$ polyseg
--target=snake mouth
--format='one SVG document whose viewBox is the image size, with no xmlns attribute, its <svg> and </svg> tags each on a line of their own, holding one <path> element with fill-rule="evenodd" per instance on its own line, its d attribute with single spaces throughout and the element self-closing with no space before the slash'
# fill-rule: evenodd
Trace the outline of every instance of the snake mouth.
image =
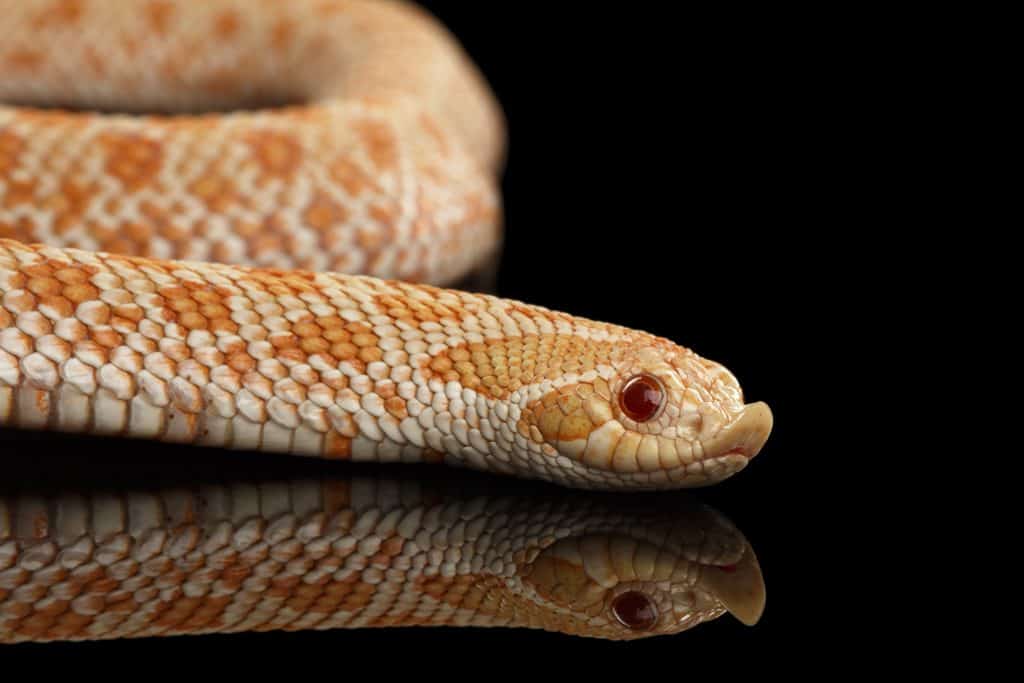
<svg viewBox="0 0 1024 683">
<path fill-rule="evenodd" d="M 773 425 L 773 413 L 765 402 L 756 402 L 745 406 L 743 410 L 735 420 L 712 438 L 702 444 L 704 451 L 703 461 L 732 458 L 737 456 L 750 460 L 760 452 L 770 435 Z"/>
</svg>

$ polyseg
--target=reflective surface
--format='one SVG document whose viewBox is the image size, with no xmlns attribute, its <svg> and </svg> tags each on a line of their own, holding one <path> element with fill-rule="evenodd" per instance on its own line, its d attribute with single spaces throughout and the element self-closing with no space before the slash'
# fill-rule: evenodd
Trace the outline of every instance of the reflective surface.
<svg viewBox="0 0 1024 683">
<path fill-rule="evenodd" d="M 331 468 L 293 458 L 231 458 L 210 450 L 155 449 L 144 458 L 101 463 L 73 457 L 37 457 L 20 448 L 4 454 L 7 478 L 0 487 L 0 642 L 78 640 L 223 632 L 412 626 L 510 626 L 611 639 L 627 639 L 680 632 L 729 611 L 748 625 L 757 622 L 764 605 L 764 586 L 757 560 L 743 535 L 721 514 L 684 495 L 600 495 L 472 475 L 443 468 Z"/>
<path fill-rule="evenodd" d="M 861 373 L 860 362 L 891 349 L 882 302 L 893 300 L 887 279 L 872 277 L 872 267 L 889 249 L 894 213 L 871 202 L 880 176 L 903 188 L 906 165 L 885 163 L 887 136 L 874 137 L 875 127 L 889 127 L 892 103 L 873 77 L 851 92 L 845 68 L 837 73 L 827 42 L 862 64 L 862 55 L 831 31 L 810 31 L 790 13 L 758 14 L 739 22 L 734 11 L 704 25 L 664 21 L 655 6 L 581 12 L 575 3 L 545 5 L 542 12 L 518 3 L 426 2 L 457 35 L 496 88 L 511 122 L 510 158 L 503 182 L 507 231 L 498 295 L 651 331 L 720 358 L 743 380 L 746 392 L 769 401 L 779 420 L 765 451 L 741 475 L 695 494 L 733 520 L 755 547 L 772 598 L 758 624 L 750 629 L 728 615 L 676 636 L 617 643 L 526 629 L 434 628 L 348 629 L 36 644 L 0 648 L 4 676 L 22 666 L 39 677 L 62 670 L 68 679 L 138 680 L 158 669 L 191 680 L 212 672 L 228 680 L 305 680 L 311 677 L 348 678 L 356 661 L 406 680 L 517 680 L 626 681 L 763 679 L 772 672 L 829 674 L 907 658 L 907 636 L 889 637 L 885 625 L 915 626 L 921 613 L 896 606 L 921 585 L 930 562 L 907 550 L 914 534 L 900 532 L 901 549 L 888 552 L 877 543 L 900 517 L 874 494 L 888 479 L 887 467 L 921 461 L 884 447 L 899 422 L 875 418 L 872 407 L 887 399 L 877 368 Z M 109 466 L 106 483 L 127 484 L 123 461 L 158 457 L 172 464 L 172 473 L 193 468 L 195 459 L 159 448 L 31 435 L 16 442 L 30 453 L 58 453 Z M 324 476 L 324 471 L 289 462 L 289 476 Z M 46 483 L 66 465 L 45 464 L 32 481 Z M 918 675 L 930 660 L 948 669 L 947 656 L 913 659 Z M 869 175 L 850 159 L 877 153 Z M 10 489 L 20 476 L 0 469 L 0 481 Z M 871 315 L 861 326 L 855 301 L 864 302 Z M 861 389 L 877 391 L 872 402 L 855 400 Z M 249 467 L 252 459 L 234 456 L 231 467 Z M 16 445 L 0 436 L 3 458 Z M 913 579 L 899 580 L 900 567 L 913 570 Z M 905 490 L 912 505 L 921 488 Z M 850 94 L 867 95 L 850 108 Z"/>
</svg>

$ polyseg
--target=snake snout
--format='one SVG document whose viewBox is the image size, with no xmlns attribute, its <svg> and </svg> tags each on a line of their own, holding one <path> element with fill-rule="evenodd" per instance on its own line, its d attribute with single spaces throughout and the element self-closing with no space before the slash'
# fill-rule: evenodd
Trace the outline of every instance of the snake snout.
<svg viewBox="0 0 1024 683">
<path fill-rule="evenodd" d="M 749 460 L 758 454 L 770 435 L 773 424 L 773 413 L 765 402 L 756 402 L 745 406 L 737 418 L 708 441 L 703 444 L 706 458 L 714 458 L 733 455 L 739 455 Z"/>
</svg>

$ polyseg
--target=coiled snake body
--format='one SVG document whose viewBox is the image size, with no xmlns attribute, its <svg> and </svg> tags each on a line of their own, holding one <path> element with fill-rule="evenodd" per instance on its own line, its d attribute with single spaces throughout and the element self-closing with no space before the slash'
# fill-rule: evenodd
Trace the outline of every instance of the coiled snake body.
<svg viewBox="0 0 1024 683">
<path fill-rule="evenodd" d="M 423 12 L 404 4 L 353 0 L 146 2 L 29 0 L 4 9 L 0 22 L 0 115 L 0 424 L 356 460 L 439 461 L 590 488 L 652 489 L 712 483 L 738 471 L 762 447 L 772 423 L 765 404 L 744 405 L 738 383 L 726 369 L 660 337 L 494 297 L 405 282 L 451 283 L 493 253 L 500 239 L 496 182 L 504 136 L 500 113 L 482 80 L 450 36 Z M 169 116 L 106 114 L 97 111 L 182 113 L 197 110 L 215 113 Z M 76 112 L 35 109 L 42 105 L 73 107 Z"/>
</svg>

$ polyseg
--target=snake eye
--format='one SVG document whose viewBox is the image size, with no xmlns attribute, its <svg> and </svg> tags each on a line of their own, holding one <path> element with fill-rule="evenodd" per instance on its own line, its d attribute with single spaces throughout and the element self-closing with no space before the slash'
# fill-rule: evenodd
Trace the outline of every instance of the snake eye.
<svg viewBox="0 0 1024 683">
<path fill-rule="evenodd" d="M 613 614 L 620 623 L 631 630 L 647 630 L 654 626 L 658 618 L 657 610 L 652 600 L 645 594 L 635 591 L 628 591 L 617 596 L 613 601 L 611 607 Z"/>
<path fill-rule="evenodd" d="M 650 420 L 659 412 L 664 400 L 664 392 L 659 381 L 651 375 L 641 374 L 630 378 L 623 387 L 620 393 L 620 405 L 622 410 L 629 418 L 638 423 Z"/>
</svg>

